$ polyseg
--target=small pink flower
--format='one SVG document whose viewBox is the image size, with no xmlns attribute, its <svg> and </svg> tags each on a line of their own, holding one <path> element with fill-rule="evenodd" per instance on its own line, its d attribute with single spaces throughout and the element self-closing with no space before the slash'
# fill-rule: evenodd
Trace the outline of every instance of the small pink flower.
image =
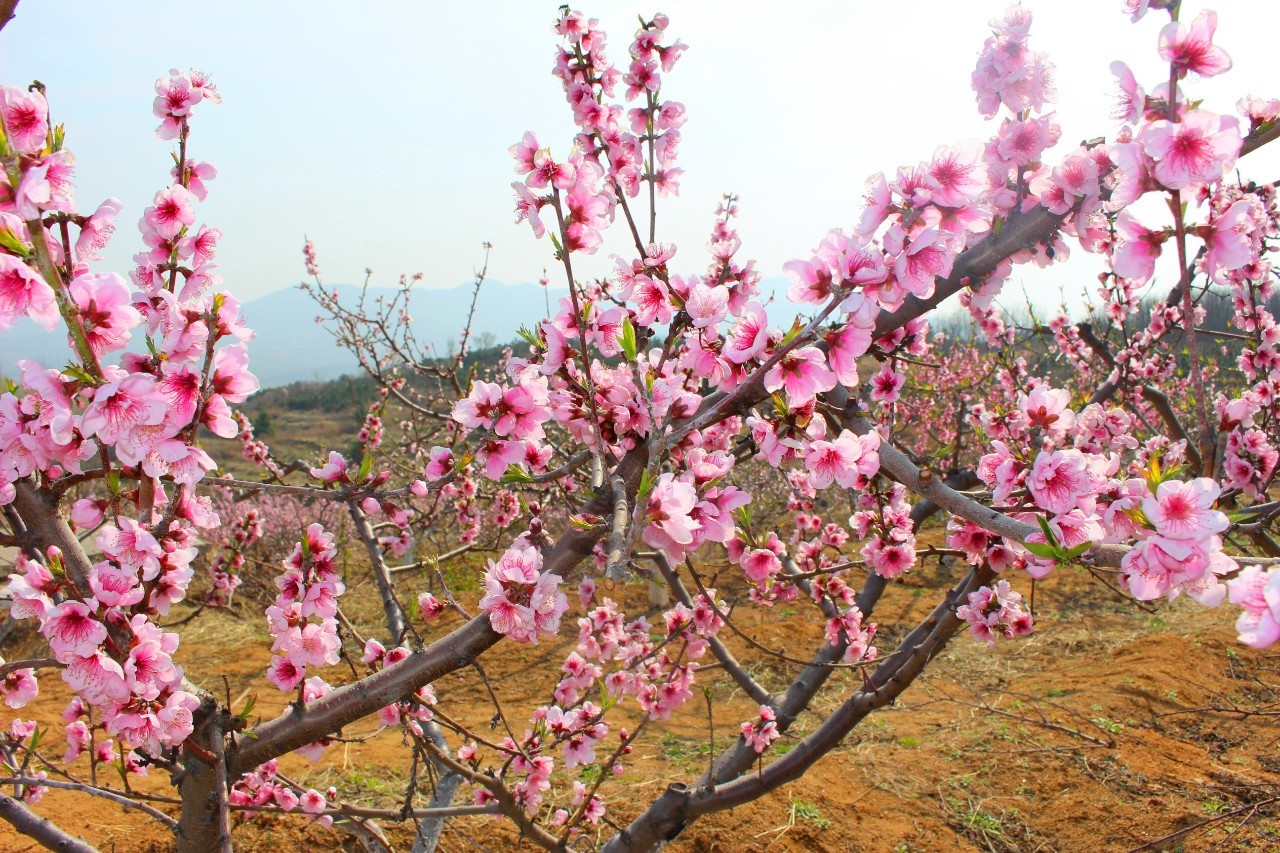
<svg viewBox="0 0 1280 853">
<path fill-rule="evenodd" d="M 193 224 L 195 217 L 194 205 L 196 201 L 187 189 L 179 185 L 174 185 L 157 192 L 153 200 L 153 205 L 145 210 L 142 224 L 144 228 L 152 230 L 165 240 L 173 240 L 182 229 Z"/>
<path fill-rule="evenodd" d="M 323 813 L 327 806 L 326 798 L 321 793 L 314 789 L 308 789 L 299 798 L 299 803 L 303 812 L 310 814 L 317 815 Z"/>
<path fill-rule="evenodd" d="M 761 754 L 776 740 L 780 737 L 774 712 L 769 706 L 761 705 L 759 709 L 759 716 L 756 721 L 744 722 L 741 726 L 741 733 L 743 738 L 753 749 L 757 754 Z"/>
<path fill-rule="evenodd" d="M 725 360 L 733 364 L 742 364 L 758 356 L 764 349 L 769 340 L 768 325 L 768 318 L 762 305 L 755 301 L 749 301 L 746 306 L 743 313 L 727 335 L 722 353 Z"/>
<path fill-rule="evenodd" d="M 322 467 L 309 469 L 310 475 L 327 483 L 348 482 L 348 467 L 345 459 L 340 453 L 330 450 L 327 461 Z"/>
<path fill-rule="evenodd" d="M 44 95 L 10 86 L 0 86 L 0 116 L 11 145 L 19 151 L 28 154 L 37 153 L 44 147 L 48 133 L 48 107 Z"/>
<path fill-rule="evenodd" d="M 906 381 L 905 375 L 897 372 L 889 363 L 885 363 L 881 369 L 871 380 L 872 385 L 871 398 L 886 405 L 897 402 L 900 398 L 900 392 Z"/>
<path fill-rule="evenodd" d="M 1236 625 L 1240 641 L 1255 648 L 1264 648 L 1280 640 L 1280 570 L 1273 568 L 1265 572 L 1260 565 L 1246 566 L 1238 576 L 1227 583 L 1231 602 L 1241 606 L 1243 610 Z"/>
<path fill-rule="evenodd" d="M 1203 11 L 1189 26 L 1182 22 L 1171 22 L 1162 29 L 1159 39 L 1159 55 L 1175 68 L 1180 77 L 1191 71 L 1202 77 L 1216 76 L 1230 69 L 1232 64 L 1227 53 L 1212 43 L 1217 24 L 1217 13 L 1212 11 Z"/>
<path fill-rule="evenodd" d="M 1168 539 L 1179 540 L 1204 540 L 1225 530 L 1230 524 L 1226 514 L 1211 508 L 1221 492 L 1220 486 L 1211 479 L 1201 477 L 1188 482 L 1167 481 L 1159 485 L 1154 496 L 1143 501 L 1142 511 L 1155 527 L 1158 534 Z"/>
<path fill-rule="evenodd" d="M 806 405 L 820 393 L 831 390 L 836 384 L 836 375 L 827 367 L 825 354 L 815 347 L 805 347 L 789 352 L 767 372 L 764 378 L 764 386 L 767 391 L 785 390 L 789 407 L 794 409 Z"/>
<path fill-rule="evenodd" d="M 8 330 L 20 317 L 28 316 L 47 330 L 52 330 L 60 319 L 53 291 L 40 275 L 20 259 L 10 254 L 0 253 L 0 331 Z"/>
<path fill-rule="evenodd" d="M 1145 129 L 1143 137 L 1143 149 L 1155 162 L 1155 178 L 1168 189 L 1182 189 L 1194 183 L 1206 183 L 1220 179 L 1225 169 L 1231 166 L 1240 150 L 1241 138 L 1235 117 L 1217 115 L 1204 110 L 1188 111 L 1179 124 L 1159 119 Z"/>
<path fill-rule="evenodd" d="M 1116 232 L 1120 240 L 1113 257 L 1113 269 L 1118 276 L 1140 284 L 1149 280 L 1154 272 L 1155 263 L 1161 252 L 1160 247 L 1166 239 L 1166 234 L 1162 231 L 1151 231 L 1144 226 L 1127 210 L 1122 210 L 1116 218 Z"/>
</svg>

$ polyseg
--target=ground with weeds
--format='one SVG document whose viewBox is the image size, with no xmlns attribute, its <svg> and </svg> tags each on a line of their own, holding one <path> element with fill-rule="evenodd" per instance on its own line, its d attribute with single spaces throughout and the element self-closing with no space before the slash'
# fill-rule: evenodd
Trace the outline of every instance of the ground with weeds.
<svg viewBox="0 0 1280 853">
<path fill-rule="evenodd" d="M 1189 601 L 1142 610 L 1079 569 L 1061 569 L 1035 587 L 1036 634 L 989 649 L 964 635 L 957 636 L 897 705 L 872 716 L 802 779 L 749 806 L 699 820 L 673 846 L 679 851 L 1008 851 L 1141 850 L 1231 851 L 1280 849 L 1280 654 L 1253 651 L 1235 642 L 1230 609 L 1206 610 Z M 673 781 L 692 781 L 756 710 L 726 675 L 708 671 L 696 696 L 671 721 L 651 724 L 622 775 L 604 784 L 612 821 L 622 824 Z M 230 698 L 235 709 L 256 696 L 255 717 L 273 718 L 289 699 L 264 680 L 269 645 L 262 614 L 245 603 L 238 614 L 205 611 L 184 628 L 179 657 L 191 678 Z M 300 785 L 322 789 L 334 784 L 347 803 L 390 809 L 403 805 L 409 754 L 398 731 L 388 730 L 360 742 L 334 744 L 316 764 L 290 755 L 280 769 Z M 107 851 L 166 850 L 171 845 L 165 829 L 148 818 L 83 794 L 53 790 L 34 808 Z M 547 702 L 559 663 L 573 644 L 572 622 L 561 640 L 533 646 L 500 645 L 481 658 L 488 677 L 517 729 L 522 713 Z M 934 560 L 892 585 L 875 613 L 885 654 L 930 609 L 963 567 Z M 240 817 L 236 835 L 237 850 L 355 849 L 348 835 L 307 826 L 301 815 L 269 820 Z M 804 658 L 821 638 L 810 604 L 801 600 L 744 616 L 740 627 L 762 644 Z M 488 735 L 495 708 L 481 679 L 470 669 L 436 683 L 442 711 Z M 525 847 L 510 825 L 482 816 L 454 819 L 444 833 L 441 851 L 508 850 Z M 772 748 L 784 752 L 858 686 L 857 673 L 841 670 L 798 724 Z M 376 594 L 353 556 L 344 608 L 360 630 L 377 636 L 380 614 Z M 45 672 L 37 718 L 50 734 L 43 752 L 56 757 L 64 749 L 57 713 L 68 694 L 57 675 Z M 783 686 L 794 670 L 776 658 L 752 671 L 771 690 Z M 475 565 L 452 575 L 464 605 L 474 605 Z M 648 589 L 640 582 L 607 591 L 643 611 Z M 155 768 L 147 779 L 131 781 L 139 790 L 171 796 L 166 774 Z M 0 823 L 0 850 L 34 850 L 36 845 Z M 413 837 L 410 826 L 382 823 L 395 848 L 406 851 Z M 430 639 L 458 623 L 451 614 L 438 625 L 417 624 Z M 364 721 L 343 734 L 356 739 L 376 731 L 376 721 Z M 352 678 L 346 663 L 325 674 L 333 684 Z M 744 660 L 752 657 L 739 638 L 721 634 Z M 429 577 L 404 579 L 406 592 L 427 588 Z M 24 653 L 39 654 L 38 638 L 28 638 Z M 716 711 L 716 726 L 708 726 L 708 702 Z M 1029 581 L 1019 577 L 1014 584 L 1029 594 Z M 71 772 L 88 774 L 83 758 Z"/>
</svg>

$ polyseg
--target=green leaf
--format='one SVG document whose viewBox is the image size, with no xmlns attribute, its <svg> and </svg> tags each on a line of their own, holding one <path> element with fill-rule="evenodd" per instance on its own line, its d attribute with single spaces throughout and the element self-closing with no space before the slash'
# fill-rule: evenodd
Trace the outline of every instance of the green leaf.
<svg viewBox="0 0 1280 853">
<path fill-rule="evenodd" d="M 520 466 L 514 464 L 510 464 L 499 482 L 503 485 L 522 484 L 534 483 L 532 476 Z"/>
<path fill-rule="evenodd" d="M 1058 544 L 1053 530 L 1044 516 L 1038 515 L 1036 517 L 1040 527 L 1046 538 L 1047 543 L 1056 549 Z"/>
<path fill-rule="evenodd" d="M 20 240 L 11 232 L 6 229 L 0 228 L 0 246 L 10 252 L 25 258 L 30 257 L 32 252 L 29 246 L 24 242 Z"/>
<path fill-rule="evenodd" d="M 1059 550 L 1054 546 L 1046 543 L 1030 542 L 1023 542 L 1024 547 L 1033 554 L 1044 559 L 1059 559 Z"/>
<path fill-rule="evenodd" d="M 780 346 L 785 347 L 797 338 L 805 326 L 801 322 L 798 316 L 793 322 L 792 326 L 785 335 Z"/>
<path fill-rule="evenodd" d="M 951 454 L 956 447 L 956 443 L 954 441 L 934 451 L 931 455 L 931 459 L 938 459 L 943 458 Z"/>
<path fill-rule="evenodd" d="M 648 496 L 654 485 L 654 481 L 648 469 L 642 472 L 641 482 L 637 496 L 637 501 L 643 502 L 647 500 Z"/>
<path fill-rule="evenodd" d="M 1089 540 L 1064 552 L 1064 555 L 1067 560 L 1074 560 L 1081 556 L 1092 548 L 1094 543 Z"/>
<path fill-rule="evenodd" d="M 86 384 L 91 385 L 95 384 L 93 378 L 85 369 L 80 366 L 70 363 L 63 368 L 62 373 L 74 379 Z"/>
<path fill-rule="evenodd" d="M 357 478 L 357 482 L 364 482 L 370 473 L 373 465 L 372 453 L 365 453 L 362 459 Z"/>
<path fill-rule="evenodd" d="M 518 335 L 531 346 L 537 348 L 541 346 L 541 342 L 535 333 L 527 327 L 522 325 L 518 330 Z"/>
<path fill-rule="evenodd" d="M 621 334 L 619 340 L 620 345 L 629 362 L 634 362 L 637 357 L 637 339 L 635 329 L 631 322 L 629 317 L 623 319 Z"/>
</svg>

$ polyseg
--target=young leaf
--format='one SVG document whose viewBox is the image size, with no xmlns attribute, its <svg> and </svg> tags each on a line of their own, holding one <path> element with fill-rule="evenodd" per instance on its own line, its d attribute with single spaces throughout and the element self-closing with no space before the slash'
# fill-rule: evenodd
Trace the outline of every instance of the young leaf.
<svg viewBox="0 0 1280 853">
<path fill-rule="evenodd" d="M 1058 559 L 1059 551 L 1055 546 L 1046 543 L 1030 542 L 1023 542 L 1024 547 L 1033 554 L 1044 559 Z"/>
<path fill-rule="evenodd" d="M 1040 527 L 1045 536 L 1047 543 L 1057 549 L 1058 543 L 1052 528 L 1044 516 L 1038 515 L 1036 517 Z"/>
<path fill-rule="evenodd" d="M 620 341 L 620 345 L 629 362 L 635 362 L 637 355 L 637 341 L 635 329 L 631 322 L 629 316 L 623 319 Z"/>
<path fill-rule="evenodd" d="M 509 464 L 508 468 L 501 478 L 499 482 L 504 485 L 521 484 L 526 484 L 534 482 L 532 477 L 529 473 L 519 466 L 514 464 Z"/>
</svg>

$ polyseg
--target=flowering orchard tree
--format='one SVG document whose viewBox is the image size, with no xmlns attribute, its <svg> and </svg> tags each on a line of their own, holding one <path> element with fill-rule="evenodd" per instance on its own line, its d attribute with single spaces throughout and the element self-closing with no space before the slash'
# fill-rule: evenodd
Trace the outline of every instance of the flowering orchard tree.
<svg viewBox="0 0 1280 853">
<path fill-rule="evenodd" d="M 656 850 L 701 816 L 748 803 L 805 773 L 870 714 L 894 701 L 962 629 L 992 648 L 1035 630 L 1027 589 L 1076 563 L 1140 601 L 1188 596 L 1209 607 L 1231 602 L 1242 642 L 1261 648 L 1280 639 L 1280 549 L 1275 538 L 1280 329 L 1273 316 L 1276 189 L 1244 178 L 1248 154 L 1280 136 L 1280 99 L 1203 104 L 1195 81 L 1230 70 L 1210 13 L 1182 22 L 1175 2 L 1128 0 L 1130 16 L 1169 15 L 1156 46 L 1168 77 L 1142 82 L 1116 61 L 1120 98 L 1115 136 L 1059 151 L 1050 59 L 1030 46 L 1031 15 L 1015 5 L 994 21 L 971 76 L 979 111 L 993 122 L 986 143 L 940 146 L 931 161 L 872 176 L 855 227 L 815 236 L 817 248 L 789 264 L 791 306 L 766 308 L 734 227 L 737 199 L 725 197 L 703 256 L 660 239 L 659 200 L 678 189 L 683 107 L 663 87 L 684 51 L 661 14 L 643 21 L 620 68 L 606 58 L 606 35 L 585 14 L 562 10 L 554 70 L 579 132 L 553 149 L 530 132 L 514 145 L 516 210 L 562 267 L 569 294 L 488 374 L 470 364 L 466 332 L 453 359 L 434 358 L 413 339 L 407 296 L 346 307 L 321 283 L 315 247 L 305 246 L 314 295 L 380 388 L 358 437 L 359 456 L 281 463 L 234 409 L 259 388 L 248 368 L 249 331 L 212 265 L 221 232 L 196 220 L 215 168 L 192 157 L 193 118 L 220 99 L 207 75 L 174 71 L 156 83 L 157 136 L 176 145 L 171 179 L 137 221 L 142 244 L 129 277 L 93 269 L 122 209 L 112 198 L 83 213 L 74 196 L 74 158 L 41 86 L 0 88 L 0 329 L 26 316 L 68 341 L 66 365 L 24 363 L 0 402 L 0 542 L 15 553 L 8 589 L 12 619 L 29 621 L 42 653 L 0 666 L 8 722 L 0 816 L 53 849 L 92 849 L 31 809 L 53 787 L 117 801 L 172 828 L 180 850 L 228 849 L 243 814 L 286 816 L 347 830 L 369 849 L 389 848 L 378 821 L 416 821 L 415 850 L 432 850 L 446 817 L 497 813 L 546 850 Z M 280 715 L 262 720 L 183 675 L 180 626 L 235 599 L 253 553 L 272 537 L 286 541 L 262 619 L 273 655 L 264 679 L 291 699 Z M 721 723 L 739 734 L 702 771 L 642 804 L 616 783 L 653 723 L 678 713 L 710 670 L 731 679 L 759 710 Z M 379 812 L 291 782 L 277 762 L 292 751 L 315 760 L 352 724 L 369 718 L 406 745 L 405 806 Z M 433 684 L 510 644 L 556 644 L 569 650 L 548 671 L 527 673 L 543 700 L 496 708 L 504 734 L 468 725 Z M 1086 323 L 1060 316 L 1016 326 L 993 303 L 1016 264 L 1059 265 L 1075 250 L 1094 257 L 1098 305 Z M 968 570 L 892 648 L 877 648 L 874 611 L 888 584 L 932 557 L 960 558 Z M 809 656 L 796 658 L 748 640 L 739 611 L 803 600 L 823 637 Z M 342 608 L 352 570 L 335 532 L 362 551 L 386 617 L 378 636 L 363 637 Z M 475 549 L 491 549 L 477 600 L 412 580 Z M 785 755 L 770 749 L 843 668 L 860 678 Z M 614 582 L 640 573 L 673 599 L 653 622 L 606 594 Z M 204 435 L 239 437 L 262 480 L 216 478 Z M 42 730 L 21 712 L 44 701 L 38 677 L 66 684 L 65 731 Z M 971 341 L 931 332 L 930 313 L 957 294 L 979 330 Z M 573 265 L 614 231 L 617 268 L 607 280 L 581 281 Z M 170 773 L 177 797 L 139 792 L 128 780 L 153 768 Z M 917 528 L 940 511 L 947 515 L 946 547 L 917 547 Z M 1228 299 L 1236 332 L 1204 327 L 1206 299 Z M 1157 263 L 1173 271 L 1168 288 L 1151 284 Z M 102 782 L 98 766 L 115 766 L 124 787 Z M 209 577 L 194 580 L 202 547 Z"/>
</svg>

